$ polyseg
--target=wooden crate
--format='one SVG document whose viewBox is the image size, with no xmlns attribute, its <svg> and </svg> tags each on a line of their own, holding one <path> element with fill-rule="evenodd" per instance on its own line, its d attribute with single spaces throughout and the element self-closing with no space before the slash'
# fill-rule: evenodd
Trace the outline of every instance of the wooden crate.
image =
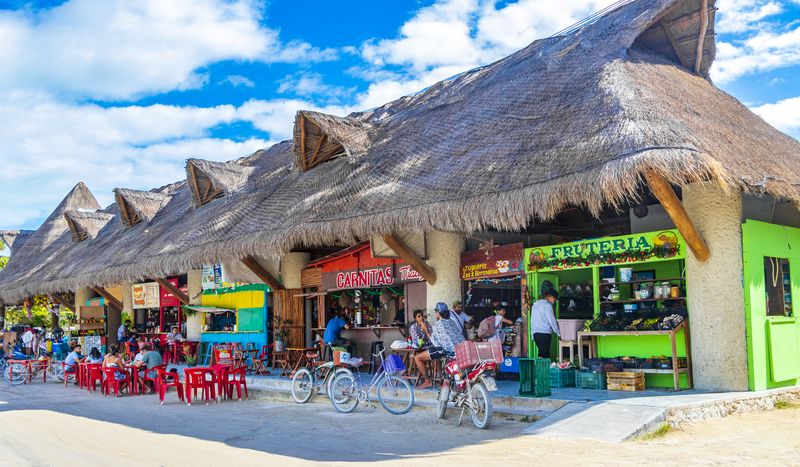
<svg viewBox="0 0 800 467">
<path fill-rule="evenodd" d="M 628 391 L 641 391 L 645 389 L 645 382 L 644 373 L 640 372 L 609 372 L 607 375 L 607 390 Z"/>
</svg>

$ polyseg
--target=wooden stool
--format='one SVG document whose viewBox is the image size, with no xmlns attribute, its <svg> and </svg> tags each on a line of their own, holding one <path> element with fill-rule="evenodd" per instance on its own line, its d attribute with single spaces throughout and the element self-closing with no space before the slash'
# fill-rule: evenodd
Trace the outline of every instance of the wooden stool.
<svg viewBox="0 0 800 467">
<path fill-rule="evenodd" d="M 279 377 L 286 375 L 290 375 L 292 371 L 291 368 L 291 363 L 289 360 L 289 356 L 288 352 L 285 351 L 281 352 L 273 352 L 272 357 L 272 367 L 274 371 L 278 367 L 280 370 Z"/>
<path fill-rule="evenodd" d="M 370 356 L 370 360 L 369 373 L 372 374 L 376 371 L 376 361 L 379 361 L 378 357 L 374 357 L 374 355 L 385 349 L 383 341 L 372 341 L 371 343 Z"/>
</svg>

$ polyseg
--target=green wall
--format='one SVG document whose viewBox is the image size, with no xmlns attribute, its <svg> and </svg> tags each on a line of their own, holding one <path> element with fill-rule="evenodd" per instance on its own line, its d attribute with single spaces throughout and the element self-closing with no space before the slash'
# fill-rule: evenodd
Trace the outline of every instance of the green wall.
<svg viewBox="0 0 800 467">
<path fill-rule="evenodd" d="M 800 323 L 795 317 L 766 316 L 766 293 L 764 263 L 764 257 L 771 257 L 789 259 L 792 297 L 795 304 L 800 298 L 800 229 L 749 220 L 742 225 L 743 247 L 745 312 L 748 358 L 749 384 L 751 390 L 756 390 L 797 385 L 800 381 Z M 794 312 L 796 317 L 797 311 L 795 307 Z"/>
</svg>

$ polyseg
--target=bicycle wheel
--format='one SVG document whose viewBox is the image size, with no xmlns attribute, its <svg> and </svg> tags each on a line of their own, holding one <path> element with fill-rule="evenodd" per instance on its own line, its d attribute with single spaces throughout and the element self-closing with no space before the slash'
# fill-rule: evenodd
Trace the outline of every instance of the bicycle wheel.
<svg viewBox="0 0 800 467">
<path fill-rule="evenodd" d="M 485 429 L 490 425 L 493 414 L 493 403 L 488 391 L 483 383 L 478 383 L 471 387 L 471 396 L 474 410 L 470 410 L 471 419 L 475 427 L 481 429 Z"/>
<path fill-rule="evenodd" d="M 383 408 L 389 412 L 396 415 L 404 414 L 410 411 L 413 405 L 414 399 L 414 393 L 410 383 L 405 379 L 400 378 L 396 376 L 387 376 L 379 385 L 377 390 L 379 401 Z"/>
<path fill-rule="evenodd" d="M 355 375 L 342 373 L 335 376 L 332 384 L 331 395 L 331 401 L 334 407 L 338 412 L 345 413 L 350 413 L 358 406 L 359 400 L 358 398 L 360 389 Z"/>
<path fill-rule="evenodd" d="M 64 381 L 64 373 L 63 368 L 59 361 L 51 364 L 48 369 L 48 376 L 55 378 L 62 382 Z"/>
<path fill-rule="evenodd" d="M 26 366 L 22 364 L 18 363 L 14 363 L 8 366 L 10 367 L 5 371 L 4 376 L 9 385 L 16 386 L 22 384 L 27 380 L 28 376 L 28 372 Z"/>
<path fill-rule="evenodd" d="M 348 368 L 336 368 L 335 372 L 329 371 L 326 376 L 326 382 L 324 383 L 326 394 L 330 399 L 332 392 L 333 382 L 336 376 L 340 374 L 347 374 L 353 376 L 353 372 Z"/>
<path fill-rule="evenodd" d="M 314 376 L 307 368 L 300 368 L 294 375 L 292 379 L 291 393 L 293 400 L 297 403 L 302 404 L 308 402 L 313 395 L 314 387 Z"/>
</svg>

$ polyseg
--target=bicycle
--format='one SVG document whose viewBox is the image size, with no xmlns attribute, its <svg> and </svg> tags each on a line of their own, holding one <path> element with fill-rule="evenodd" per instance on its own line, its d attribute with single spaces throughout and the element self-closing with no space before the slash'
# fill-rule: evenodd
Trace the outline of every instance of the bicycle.
<svg viewBox="0 0 800 467">
<path fill-rule="evenodd" d="M 13 386 L 17 386 L 24 383 L 28 378 L 28 370 L 27 365 L 17 362 L 9 363 L 5 355 L 0 355 L 0 370 L 2 373 L 4 378 L 9 385 Z"/>
<path fill-rule="evenodd" d="M 380 366 L 370 382 L 369 387 L 365 389 L 360 377 L 360 373 L 352 374 L 337 374 L 334 378 L 330 395 L 331 401 L 334 407 L 339 413 L 352 413 L 360 402 L 370 403 L 369 395 L 376 387 L 378 400 L 383 408 L 394 415 L 400 415 L 409 412 L 413 406 L 414 400 L 414 391 L 409 381 L 394 375 L 405 370 L 405 366 L 399 356 L 393 354 L 384 359 L 383 355 L 386 349 L 383 349 L 373 356 L 381 359 Z"/>
<path fill-rule="evenodd" d="M 353 374 L 349 368 L 335 367 L 333 362 L 317 363 L 318 354 L 314 354 L 312 361 L 313 369 L 301 368 L 295 372 L 292 378 L 292 383 L 291 394 L 294 401 L 300 404 L 307 403 L 315 394 L 319 394 L 323 385 L 329 398 L 331 394 L 332 384 L 337 374 Z"/>
</svg>

